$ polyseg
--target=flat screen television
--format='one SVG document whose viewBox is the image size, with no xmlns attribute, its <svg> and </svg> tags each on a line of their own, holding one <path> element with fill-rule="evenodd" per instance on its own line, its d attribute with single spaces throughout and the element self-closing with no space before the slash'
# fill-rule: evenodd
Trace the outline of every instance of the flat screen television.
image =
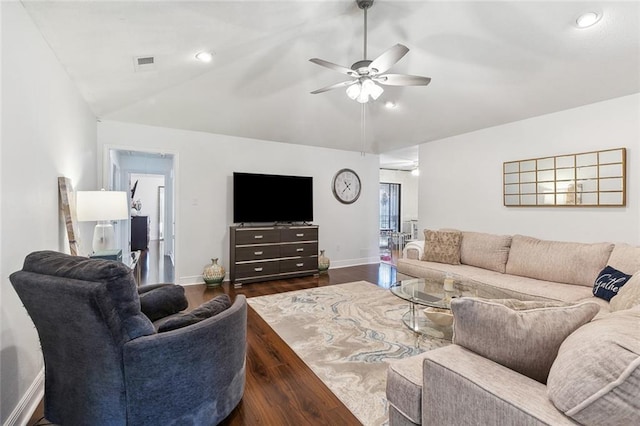
<svg viewBox="0 0 640 426">
<path fill-rule="evenodd" d="M 233 172 L 233 223 L 300 222 L 311 222 L 313 218 L 313 178 L 304 176 L 293 176 L 247 173 Z"/>
</svg>

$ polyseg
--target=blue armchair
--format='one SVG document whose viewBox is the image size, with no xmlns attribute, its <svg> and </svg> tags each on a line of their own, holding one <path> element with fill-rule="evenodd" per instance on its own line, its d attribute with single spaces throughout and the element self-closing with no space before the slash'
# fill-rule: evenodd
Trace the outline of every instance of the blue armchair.
<svg viewBox="0 0 640 426">
<path fill-rule="evenodd" d="M 179 329 L 158 333 L 150 319 L 141 312 L 138 291 L 130 269 L 120 262 L 76 257 L 50 251 L 39 251 L 27 256 L 22 270 L 11 274 L 10 280 L 37 328 L 44 357 L 45 371 L 45 416 L 49 421 L 63 425 L 214 425 L 220 422 L 235 408 L 242 398 L 245 382 L 246 328 L 247 309 L 245 296 L 238 295 L 231 307 L 216 315 Z"/>
</svg>

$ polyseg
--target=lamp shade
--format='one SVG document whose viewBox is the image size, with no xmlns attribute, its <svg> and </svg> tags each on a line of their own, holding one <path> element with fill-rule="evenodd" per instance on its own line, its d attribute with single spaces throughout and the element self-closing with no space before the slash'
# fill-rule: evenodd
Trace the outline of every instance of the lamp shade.
<svg viewBox="0 0 640 426">
<path fill-rule="evenodd" d="M 78 191 L 76 194 L 76 206 L 77 216 L 79 221 L 102 221 L 126 219 L 129 217 L 128 192 L 122 191 Z"/>
</svg>

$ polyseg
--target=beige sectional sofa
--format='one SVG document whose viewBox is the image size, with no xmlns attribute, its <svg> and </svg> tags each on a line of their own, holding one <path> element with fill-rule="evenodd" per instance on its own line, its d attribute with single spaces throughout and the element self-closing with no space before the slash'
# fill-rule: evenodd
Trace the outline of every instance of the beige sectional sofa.
<svg viewBox="0 0 640 426">
<path fill-rule="evenodd" d="M 451 303 L 454 314 L 454 344 L 392 363 L 388 369 L 387 392 L 390 426 L 425 424 L 452 425 L 491 424 L 498 425 L 550 425 L 573 424 L 597 425 L 640 424 L 640 254 L 640 248 L 624 244 L 547 241 L 520 235 L 498 235 L 462 231 L 458 262 L 445 263 L 422 260 L 429 257 L 424 241 L 408 243 L 397 265 L 398 276 L 443 278 L 447 274 L 454 274 L 459 281 L 470 281 L 503 297 L 521 300 L 523 304 L 541 304 L 535 309 L 513 311 L 500 305 L 503 301 L 479 300 L 480 304 L 493 305 L 514 315 L 497 326 L 495 322 L 484 330 L 476 324 L 477 315 L 465 325 L 461 312 L 465 303 L 460 299 Z M 505 343 L 519 327 L 521 342 L 533 341 L 537 332 L 543 340 L 556 339 L 544 355 L 553 362 L 536 380 L 525 373 L 514 371 L 508 362 L 502 362 L 501 356 L 525 364 L 528 351 L 534 361 L 542 356 L 529 349 L 522 353 Z M 639 272 L 631 289 L 631 279 L 624 300 L 617 295 L 609 302 L 592 295 L 593 284 L 600 272 L 607 264 L 629 275 Z M 463 337 L 470 324 L 476 336 L 476 347 L 467 343 Z M 558 326 L 575 321 L 567 336 L 557 333 Z M 577 319 L 567 310 L 580 310 L 583 316 Z M 536 318 L 527 324 L 527 316 Z"/>
<path fill-rule="evenodd" d="M 442 279 L 447 273 L 454 274 L 461 282 L 471 281 L 497 291 L 501 290 L 511 297 L 523 300 L 554 300 L 566 302 L 574 302 L 590 300 L 600 304 L 603 313 L 609 312 L 609 303 L 592 295 L 592 291 L 595 279 L 603 268 L 608 265 L 628 274 L 632 274 L 640 270 L 640 248 L 626 244 L 564 242 L 543 240 L 521 235 L 497 235 L 484 233 L 461 231 L 460 264 L 448 264 L 422 260 L 424 256 L 424 241 L 408 243 L 403 252 L 403 257 L 397 261 L 397 273 L 413 277 Z"/>
</svg>

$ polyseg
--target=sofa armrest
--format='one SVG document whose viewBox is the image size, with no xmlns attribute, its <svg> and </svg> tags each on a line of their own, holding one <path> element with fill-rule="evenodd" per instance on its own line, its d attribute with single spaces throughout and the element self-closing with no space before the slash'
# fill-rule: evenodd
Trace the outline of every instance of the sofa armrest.
<svg viewBox="0 0 640 426">
<path fill-rule="evenodd" d="M 215 424 L 223 420 L 230 411 L 238 404 L 244 392 L 246 347 L 247 305 L 245 296 L 238 295 L 231 307 L 219 314 L 186 327 L 129 341 L 123 348 L 124 374 L 126 390 L 128 424 L 166 424 L 166 407 L 170 406 L 174 415 L 171 420 L 176 424 L 192 423 L 197 424 L 202 420 L 209 424 Z"/>
<path fill-rule="evenodd" d="M 418 260 L 422 259 L 424 248 L 424 241 L 419 240 L 417 241 L 411 241 L 406 244 L 402 251 L 402 257 L 405 259 L 409 259 Z"/>
<path fill-rule="evenodd" d="M 422 424 L 429 425 L 477 424 L 490 425 L 518 424 L 516 425 L 576 425 L 573 421 L 556 409 L 547 396 L 547 389 L 545 385 L 511 370 L 457 345 L 451 345 L 430 352 L 425 358 L 423 366 Z"/>
</svg>

